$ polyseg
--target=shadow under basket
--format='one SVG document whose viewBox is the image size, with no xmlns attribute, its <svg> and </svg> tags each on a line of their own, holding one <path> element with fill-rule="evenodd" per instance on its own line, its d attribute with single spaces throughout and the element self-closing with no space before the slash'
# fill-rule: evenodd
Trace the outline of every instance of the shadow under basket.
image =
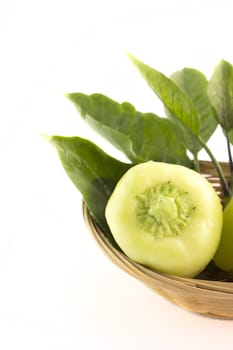
<svg viewBox="0 0 233 350">
<path fill-rule="evenodd" d="M 87 227 L 101 249 L 113 263 L 129 274 L 136 278 L 155 291 L 175 304 L 189 311 L 215 318 L 228 319 L 233 319 L 233 282 L 228 281 L 227 275 L 220 271 L 211 266 L 209 271 L 204 272 L 195 278 L 182 278 L 175 276 L 166 275 L 147 268 L 133 261 L 123 253 L 112 245 L 110 241 L 94 221 L 85 203 L 83 203 L 83 216 Z M 206 177 L 211 183 L 222 200 L 223 196 L 218 176 L 211 162 L 201 160 L 200 165 L 202 175 Z M 221 163 L 222 168 L 227 180 L 229 180 L 230 175 L 228 163 Z"/>
</svg>

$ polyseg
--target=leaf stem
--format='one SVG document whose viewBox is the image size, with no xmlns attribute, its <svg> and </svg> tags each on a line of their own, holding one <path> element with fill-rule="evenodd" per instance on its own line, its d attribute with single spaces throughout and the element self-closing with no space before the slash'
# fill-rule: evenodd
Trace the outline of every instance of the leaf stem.
<svg viewBox="0 0 233 350">
<path fill-rule="evenodd" d="M 227 133 L 226 132 L 227 147 L 228 152 L 228 156 L 230 168 L 230 172 L 233 172 L 233 162 L 231 150 L 229 138 Z"/>
<path fill-rule="evenodd" d="M 229 186 L 230 196 L 232 196 L 233 188 L 233 162 L 231 150 L 231 147 L 228 134 L 226 133 L 227 148 L 228 154 L 229 165 L 230 175 Z"/>
<path fill-rule="evenodd" d="M 229 196 L 230 192 L 230 190 L 225 177 L 223 173 L 222 169 L 219 163 L 216 159 L 207 145 L 204 140 L 200 137 L 199 138 L 200 144 L 202 145 L 206 152 L 209 156 L 214 165 L 220 179 L 223 190 L 223 192 L 225 196 Z"/>
<path fill-rule="evenodd" d="M 200 170 L 200 166 L 198 158 L 198 153 L 196 153 L 195 152 L 193 162 L 194 164 L 194 168 L 198 173 L 202 172 Z"/>
</svg>

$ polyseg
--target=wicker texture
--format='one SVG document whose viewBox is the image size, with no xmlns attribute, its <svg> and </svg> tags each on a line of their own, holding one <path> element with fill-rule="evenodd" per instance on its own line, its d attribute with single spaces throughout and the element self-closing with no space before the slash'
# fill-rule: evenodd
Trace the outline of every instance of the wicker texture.
<svg viewBox="0 0 233 350">
<path fill-rule="evenodd" d="M 233 319 L 233 282 L 228 282 L 223 274 L 216 277 L 217 280 L 200 279 L 200 278 L 191 279 L 165 275 L 149 269 L 133 261 L 127 257 L 120 251 L 113 247 L 105 235 L 94 221 L 84 202 L 83 204 L 83 215 L 86 225 L 100 247 L 112 262 L 118 266 L 123 270 L 141 281 L 149 287 L 175 304 L 189 311 L 202 314 L 211 317 L 227 319 Z M 223 200 L 223 196 L 216 172 L 211 162 L 203 161 L 200 163 L 202 173 L 213 185 L 216 191 Z M 228 163 L 221 163 L 223 171 L 228 180 L 230 175 Z"/>
</svg>

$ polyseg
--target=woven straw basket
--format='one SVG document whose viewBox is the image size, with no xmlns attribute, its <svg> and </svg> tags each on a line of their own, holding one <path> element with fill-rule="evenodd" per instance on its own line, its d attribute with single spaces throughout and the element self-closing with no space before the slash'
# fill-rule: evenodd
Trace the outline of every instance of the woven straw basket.
<svg viewBox="0 0 233 350">
<path fill-rule="evenodd" d="M 174 276 L 165 275 L 149 269 L 133 261 L 127 257 L 119 250 L 114 247 L 95 223 L 84 202 L 83 205 L 83 214 L 84 220 L 89 230 L 99 246 L 112 262 L 123 270 L 141 281 L 146 285 L 175 304 L 189 311 L 216 318 L 233 319 L 233 282 L 228 281 L 226 275 L 218 271 L 212 274 L 205 273 L 194 279 L 188 278 L 181 278 Z M 201 161 L 201 173 L 211 182 L 221 199 L 223 199 L 221 188 L 217 174 L 211 162 L 205 161 Z M 227 180 L 230 175 L 228 163 L 220 163 Z"/>
</svg>

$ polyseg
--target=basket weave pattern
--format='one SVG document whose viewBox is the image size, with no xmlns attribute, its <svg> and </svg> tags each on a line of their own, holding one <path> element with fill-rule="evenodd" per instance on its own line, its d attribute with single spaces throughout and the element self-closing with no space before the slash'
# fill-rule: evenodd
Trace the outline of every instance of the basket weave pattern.
<svg viewBox="0 0 233 350">
<path fill-rule="evenodd" d="M 220 276 L 219 280 L 215 280 L 183 278 L 162 274 L 147 268 L 131 260 L 120 251 L 113 247 L 105 235 L 94 221 L 84 202 L 83 204 L 83 216 L 87 227 L 99 246 L 112 262 L 129 274 L 141 281 L 149 287 L 175 304 L 189 311 L 202 314 L 211 317 L 227 319 L 233 319 L 233 282 L 229 282 Z M 211 162 L 203 161 L 200 164 L 202 174 L 211 182 L 222 201 L 223 195 L 217 174 Z M 221 163 L 222 168 L 227 180 L 229 180 L 230 174 L 228 163 Z"/>
</svg>

